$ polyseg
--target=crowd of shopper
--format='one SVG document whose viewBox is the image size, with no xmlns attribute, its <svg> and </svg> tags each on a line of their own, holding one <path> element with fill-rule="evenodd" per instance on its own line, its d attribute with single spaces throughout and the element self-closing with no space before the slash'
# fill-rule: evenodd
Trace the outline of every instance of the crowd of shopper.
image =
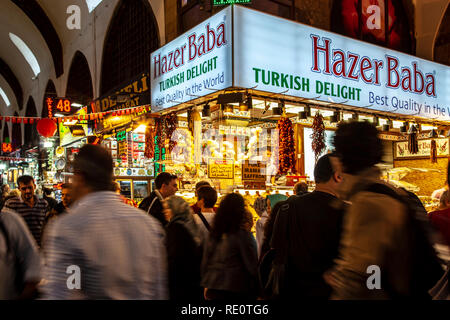
<svg viewBox="0 0 450 320">
<path fill-rule="evenodd" d="M 315 190 L 309 193 L 307 184 L 296 184 L 293 197 L 277 194 L 258 197 L 252 206 L 259 218 L 255 227 L 248 201 L 238 193 L 228 193 L 218 202 L 217 191 L 205 180 L 195 186 L 197 201 L 192 207 L 177 195 L 177 176 L 164 172 L 156 177 L 154 191 L 136 208 L 124 203 L 113 181 L 113 161 L 108 151 L 99 146 L 87 145 L 81 148 L 73 164 L 74 172 L 72 183 L 63 185 L 61 203 L 38 198 L 35 194 L 36 185 L 32 177 L 24 176 L 18 179 L 19 197 L 9 197 L 9 189 L 2 188 L 3 209 L 0 215 L 0 273 L 0 299 L 135 299 L 218 300 L 293 299 L 303 298 L 326 299 L 343 299 L 448 298 L 448 267 L 437 257 L 430 232 L 439 232 L 449 246 L 449 200 L 443 195 L 443 209 L 425 216 L 420 203 L 404 190 L 398 189 L 381 180 L 377 164 L 381 162 L 383 149 L 376 128 L 369 123 L 352 122 L 339 125 L 334 138 L 334 152 L 320 157 L 314 169 Z"/>
</svg>

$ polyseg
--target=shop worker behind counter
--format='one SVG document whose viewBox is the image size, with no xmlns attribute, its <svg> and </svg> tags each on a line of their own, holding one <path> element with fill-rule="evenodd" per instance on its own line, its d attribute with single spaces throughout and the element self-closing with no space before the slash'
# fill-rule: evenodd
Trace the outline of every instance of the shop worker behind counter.
<svg viewBox="0 0 450 320">
<path fill-rule="evenodd" d="M 139 206 L 139 208 L 145 211 L 160 221 L 163 226 L 166 226 L 168 222 L 163 213 L 163 207 L 160 201 L 171 196 L 175 194 L 178 189 L 177 184 L 177 176 L 171 174 L 167 172 L 162 172 L 156 177 L 155 181 L 155 185 L 156 189 L 147 197 L 143 200 Z"/>
<path fill-rule="evenodd" d="M 44 236 L 45 278 L 47 282 L 43 286 L 44 298 L 50 299 L 168 299 L 167 276 L 167 257 L 164 242 L 165 231 L 154 217 L 144 214 L 139 210 L 122 202 L 119 195 L 112 191 L 113 173 L 113 161 L 109 152 L 100 146 L 87 144 L 81 148 L 74 161 L 73 190 L 74 202 L 70 208 L 70 214 L 62 215 L 49 226 Z M 79 267 L 80 281 L 78 289 L 74 282 L 74 287 L 69 286 L 67 268 L 72 265 Z"/>
</svg>

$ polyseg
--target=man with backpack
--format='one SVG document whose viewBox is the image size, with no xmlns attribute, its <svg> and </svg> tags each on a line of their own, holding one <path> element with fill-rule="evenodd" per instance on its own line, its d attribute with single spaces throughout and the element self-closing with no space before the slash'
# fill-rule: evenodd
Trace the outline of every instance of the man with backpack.
<svg viewBox="0 0 450 320">
<path fill-rule="evenodd" d="M 331 154 L 327 154 L 318 159 L 314 172 L 316 187 L 313 192 L 302 195 L 295 195 L 283 202 L 277 217 L 273 231 L 271 245 L 275 252 L 275 264 L 281 264 L 285 266 L 284 282 L 279 285 L 280 290 L 278 298 L 287 299 L 300 299 L 305 298 L 328 299 L 331 293 L 331 287 L 323 280 L 323 273 L 333 265 L 333 260 L 337 257 L 345 208 L 345 204 L 338 197 L 337 189 L 342 182 L 342 175 L 339 169 L 337 156 Z M 264 293 L 273 297 L 274 292 L 269 292 Z"/>
<path fill-rule="evenodd" d="M 325 276 L 326 281 L 334 288 L 333 299 L 384 299 L 407 298 L 430 299 L 429 291 L 436 283 L 442 275 L 443 271 L 435 252 L 427 237 L 426 229 L 421 220 L 423 212 L 404 190 L 397 189 L 381 180 L 381 172 L 375 165 L 381 161 L 383 153 L 382 144 L 375 126 L 367 122 L 351 122 L 340 124 L 334 138 L 334 147 L 341 160 L 344 180 L 339 189 L 340 197 L 351 202 L 345 217 L 339 255 L 335 265 Z"/>
<path fill-rule="evenodd" d="M 36 292 L 36 287 L 41 279 L 41 264 L 40 257 L 36 243 L 24 220 L 16 213 L 10 209 L 4 208 L 0 213 L 0 300 L 21 299 L 32 299 Z"/>
</svg>

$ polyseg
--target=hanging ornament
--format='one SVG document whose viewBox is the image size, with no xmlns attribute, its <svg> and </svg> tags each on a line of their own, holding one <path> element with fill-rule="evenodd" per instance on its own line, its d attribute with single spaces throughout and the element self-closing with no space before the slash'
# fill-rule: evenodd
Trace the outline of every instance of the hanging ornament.
<svg viewBox="0 0 450 320">
<path fill-rule="evenodd" d="M 430 155 L 431 163 L 437 163 L 437 144 L 435 140 L 433 139 L 431 142 L 431 150 Z"/>
<path fill-rule="evenodd" d="M 37 124 L 37 130 L 40 135 L 47 138 L 51 137 L 56 133 L 57 127 L 56 122 L 50 119 L 45 118 L 40 120 L 39 120 Z"/>
<path fill-rule="evenodd" d="M 408 132 L 408 149 L 411 154 L 417 154 L 418 152 L 419 145 L 418 144 L 418 140 L 417 131 L 418 131 L 415 125 L 411 125 L 411 126 Z"/>
<path fill-rule="evenodd" d="M 325 134 L 325 126 L 323 121 L 323 117 L 320 112 L 317 112 L 314 118 L 312 127 L 313 131 L 312 136 L 311 134 L 312 144 L 312 150 L 314 151 L 315 155 L 315 162 L 317 162 L 320 156 L 325 149 L 326 148 L 325 139 L 326 135 Z"/>
<path fill-rule="evenodd" d="M 279 131 L 279 174 L 285 174 L 290 171 L 295 172 L 295 151 L 294 134 L 292 122 L 286 117 L 281 117 L 277 124 L 277 128 Z"/>
</svg>

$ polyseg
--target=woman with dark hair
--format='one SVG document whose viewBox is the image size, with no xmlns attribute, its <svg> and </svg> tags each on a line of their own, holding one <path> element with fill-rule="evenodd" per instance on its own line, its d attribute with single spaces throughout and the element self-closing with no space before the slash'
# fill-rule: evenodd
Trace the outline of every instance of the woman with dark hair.
<svg viewBox="0 0 450 320">
<path fill-rule="evenodd" d="M 202 253 L 201 238 L 200 232 L 192 214 L 189 204 L 183 198 L 176 196 L 171 196 L 161 203 L 165 209 L 166 218 L 169 222 L 167 226 L 167 239 L 166 243 L 168 258 L 169 289 L 170 299 L 177 300 L 202 300 L 202 289 L 200 286 L 200 269 Z"/>
<path fill-rule="evenodd" d="M 216 215 L 214 219 L 210 236 L 206 245 L 205 251 L 202 263 L 202 279 L 201 284 L 205 289 L 205 298 L 209 300 L 255 299 L 258 293 L 257 282 L 257 254 L 254 240 L 245 223 L 247 213 L 246 212 L 244 199 L 240 194 L 234 193 L 230 193 L 221 201 Z"/>
</svg>

